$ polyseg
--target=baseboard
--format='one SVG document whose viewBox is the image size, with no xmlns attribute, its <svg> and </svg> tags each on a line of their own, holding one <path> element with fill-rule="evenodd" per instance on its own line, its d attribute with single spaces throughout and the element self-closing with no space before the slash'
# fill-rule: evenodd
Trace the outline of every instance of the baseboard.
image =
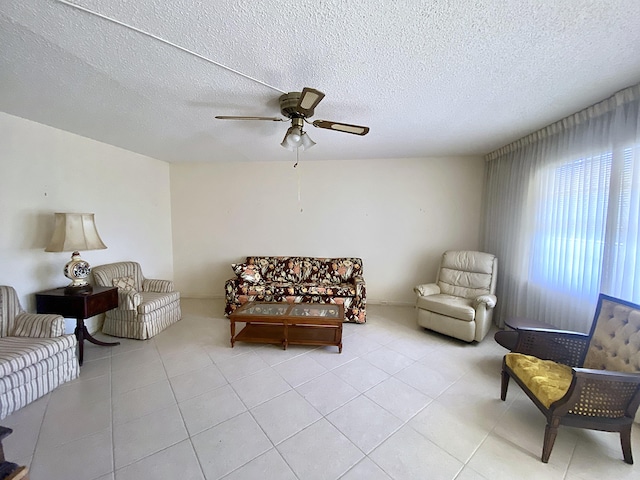
<svg viewBox="0 0 640 480">
<path fill-rule="evenodd" d="M 409 307 L 413 307 L 415 303 L 411 302 L 394 301 L 384 300 L 374 300 L 376 299 L 371 300 L 367 299 L 367 305 L 386 306 Z"/>
<path fill-rule="evenodd" d="M 225 299 L 225 295 L 209 295 L 203 294 L 201 295 L 181 295 L 182 300 L 183 299 L 193 299 L 208 300 L 212 300 Z"/>
</svg>

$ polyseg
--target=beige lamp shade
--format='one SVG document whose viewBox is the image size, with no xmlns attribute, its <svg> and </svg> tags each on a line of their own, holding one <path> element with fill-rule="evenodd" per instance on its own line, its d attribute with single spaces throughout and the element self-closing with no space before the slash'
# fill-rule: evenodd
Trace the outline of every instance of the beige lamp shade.
<svg viewBox="0 0 640 480">
<path fill-rule="evenodd" d="M 94 219 L 94 213 L 55 213 L 55 223 L 53 235 L 48 245 L 45 249 L 46 252 L 73 252 L 71 259 L 64 267 L 64 275 L 73 281 L 66 287 L 73 293 L 92 289 L 87 281 L 91 269 L 89 264 L 80 257 L 79 250 L 86 250 L 107 249 L 105 245 L 98 234 Z"/>
<path fill-rule="evenodd" d="M 53 235 L 48 245 L 45 250 L 47 252 L 60 252 L 103 249 L 107 248 L 101 239 L 97 231 L 93 213 L 55 213 L 55 223 Z"/>
</svg>

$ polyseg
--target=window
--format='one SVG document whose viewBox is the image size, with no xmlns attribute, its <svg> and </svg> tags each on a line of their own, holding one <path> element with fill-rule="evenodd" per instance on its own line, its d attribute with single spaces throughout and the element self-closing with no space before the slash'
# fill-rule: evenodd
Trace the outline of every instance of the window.
<svg viewBox="0 0 640 480">
<path fill-rule="evenodd" d="M 639 192 L 632 190 L 633 165 L 632 160 L 635 148 L 628 148 L 622 151 L 620 167 L 616 166 L 612 152 L 547 167 L 537 179 L 541 193 L 535 220 L 535 233 L 532 240 L 531 281 L 539 287 L 575 297 L 594 298 L 602 291 L 619 296 L 624 282 L 629 281 L 627 273 L 629 256 L 636 256 L 638 242 L 637 229 L 635 238 L 629 228 L 634 225 L 628 220 L 639 213 L 631 207 L 638 204 L 637 197 Z M 618 195 L 610 195 L 612 182 L 621 182 L 612 189 Z M 636 301 L 640 291 L 636 291 Z"/>
</svg>

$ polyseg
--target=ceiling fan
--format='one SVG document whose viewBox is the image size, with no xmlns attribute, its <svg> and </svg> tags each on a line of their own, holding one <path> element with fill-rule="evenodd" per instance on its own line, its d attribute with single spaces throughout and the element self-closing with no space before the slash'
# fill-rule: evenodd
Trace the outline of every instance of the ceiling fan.
<svg viewBox="0 0 640 480">
<path fill-rule="evenodd" d="M 307 119 L 313 116 L 315 108 L 325 96 L 322 92 L 312 88 L 305 87 L 301 92 L 291 92 L 281 95 L 279 99 L 281 114 L 288 118 L 274 117 L 246 116 L 216 116 L 215 119 L 232 120 L 254 120 L 277 121 L 291 121 L 291 126 L 287 131 L 281 145 L 285 148 L 292 150 L 299 148 L 306 149 L 310 148 L 315 144 L 303 129 L 304 121 L 316 127 L 363 136 L 369 132 L 369 127 L 324 120 L 316 120 L 310 123 Z"/>
</svg>

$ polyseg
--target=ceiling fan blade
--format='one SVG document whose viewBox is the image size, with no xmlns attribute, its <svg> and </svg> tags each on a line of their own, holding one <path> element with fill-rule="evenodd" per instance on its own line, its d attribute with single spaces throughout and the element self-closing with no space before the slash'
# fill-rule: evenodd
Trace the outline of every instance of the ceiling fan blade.
<svg viewBox="0 0 640 480">
<path fill-rule="evenodd" d="M 364 136 L 369 132 L 369 127 L 363 126 L 354 125 L 342 123 L 323 120 L 317 120 L 312 123 L 315 127 L 328 129 L 348 133 Z"/>
<path fill-rule="evenodd" d="M 298 103 L 296 107 L 296 111 L 306 117 L 310 117 L 313 116 L 315 107 L 318 105 L 325 95 L 324 93 L 312 88 L 305 87 L 301 93 Z"/>
<path fill-rule="evenodd" d="M 257 120 L 280 121 L 286 121 L 285 119 L 278 117 L 270 117 L 248 116 L 215 116 L 216 119 L 231 120 Z"/>
</svg>

